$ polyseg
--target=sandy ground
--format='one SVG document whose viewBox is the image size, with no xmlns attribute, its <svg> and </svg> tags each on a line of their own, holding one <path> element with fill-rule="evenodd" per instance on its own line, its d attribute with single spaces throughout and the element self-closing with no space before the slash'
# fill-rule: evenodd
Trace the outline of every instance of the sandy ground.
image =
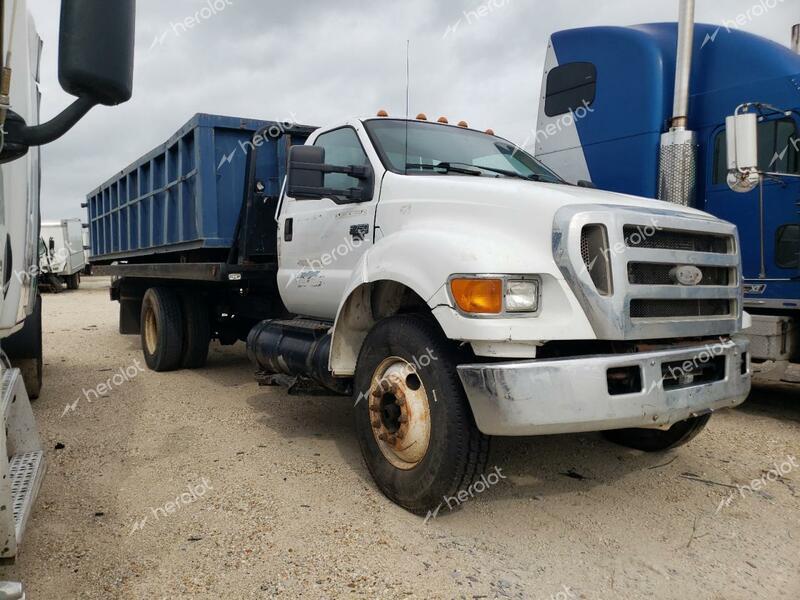
<svg viewBox="0 0 800 600">
<path fill-rule="evenodd" d="M 654 456 L 614 447 L 595 435 L 495 440 L 489 464 L 505 478 L 452 513 L 447 507 L 426 523 L 391 504 L 373 487 L 351 430 L 351 402 L 342 398 L 290 396 L 281 388 L 258 389 L 242 347 L 214 348 L 207 370 L 160 375 L 136 369 L 142 362 L 138 338 L 117 335 L 117 304 L 109 302 L 104 279 L 87 279 L 79 292 L 45 296 L 46 388 L 34 407 L 46 448 L 49 468 L 19 561 L 0 575 L 25 581 L 31 599 L 110 598 L 360 598 L 705 599 L 800 598 L 800 467 L 752 494 L 721 485 L 746 485 L 800 452 L 800 393 L 785 389 L 758 389 L 744 407 L 715 416 L 705 434 L 678 452 Z M 128 376 L 111 379 L 123 368 Z"/>
</svg>

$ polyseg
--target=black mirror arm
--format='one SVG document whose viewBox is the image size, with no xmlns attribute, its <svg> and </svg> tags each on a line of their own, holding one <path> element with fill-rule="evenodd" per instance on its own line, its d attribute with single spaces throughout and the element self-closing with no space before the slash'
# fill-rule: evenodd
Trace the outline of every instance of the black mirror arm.
<svg viewBox="0 0 800 600">
<path fill-rule="evenodd" d="M 6 124 L 6 130 L 5 142 L 11 144 L 18 144 L 29 147 L 46 145 L 60 138 L 74 127 L 91 109 L 100 103 L 96 100 L 83 96 L 75 101 L 57 116 L 45 124 L 29 126 L 20 120 L 9 120 Z"/>
<path fill-rule="evenodd" d="M 372 169 L 368 166 L 358 166 L 356 165 L 343 167 L 326 164 L 293 162 L 291 166 L 296 169 L 315 171 L 320 171 L 324 173 L 337 173 L 347 175 L 357 179 L 369 179 L 372 175 Z"/>
</svg>

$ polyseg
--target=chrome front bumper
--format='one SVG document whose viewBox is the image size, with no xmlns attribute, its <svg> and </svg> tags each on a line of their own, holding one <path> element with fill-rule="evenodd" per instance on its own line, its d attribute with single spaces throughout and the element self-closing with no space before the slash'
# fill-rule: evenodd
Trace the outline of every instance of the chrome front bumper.
<svg viewBox="0 0 800 600">
<path fill-rule="evenodd" d="M 592 356 L 572 359 L 548 359 L 507 363 L 462 365 L 458 370 L 479 429 L 487 435 L 518 436 L 570 433 L 628 428 L 664 428 L 690 417 L 741 404 L 749 394 L 751 383 L 751 370 L 747 353 L 749 343 L 744 337 L 704 345 L 632 354 Z M 716 381 L 694 384 L 686 377 L 678 388 L 665 389 L 662 365 L 672 365 L 673 372 L 682 372 L 673 365 L 691 363 L 686 372 L 694 372 L 696 367 L 724 357 L 724 371 Z M 612 395 L 609 390 L 608 369 L 639 367 L 641 380 L 641 392 Z"/>
</svg>

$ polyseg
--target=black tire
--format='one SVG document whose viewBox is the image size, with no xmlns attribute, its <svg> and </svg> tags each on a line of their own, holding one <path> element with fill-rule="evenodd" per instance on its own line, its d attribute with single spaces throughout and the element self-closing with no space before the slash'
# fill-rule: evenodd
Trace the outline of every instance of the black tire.
<svg viewBox="0 0 800 600">
<path fill-rule="evenodd" d="M 354 399 L 357 403 L 354 413 L 356 431 L 367 467 L 380 490 L 393 502 L 415 514 L 422 515 L 439 510 L 447 498 L 452 498 L 460 491 L 468 491 L 473 482 L 484 472 L 489 452 L 489 438 L 478 430 L 456 370 L 459 357 L 455 348 L 442 334 L 435 322 L 423 316 L 406 315 L 387 318 L 376 325 L 366 338 L 360 353 L 356 370 Z M 373 429 L 375 413 L 370 410 L 370 394 L 376 372 L 392 356 L 414 364 L 423 353 L 437 357 L 415 372 L 425 394 L 435 400 L 429 403 L 430 425 L 429 443 L 422 459 L 409 468 L 399 468 L 391 462 L 379 445 L 377 429 Z"/>
<path fill-rule="evenodd" d="M 183 352 L 182 367 L 188 369 L 196 369 L 203 368 L 207 364 L 211 334 L 211 328 L 208 305 L 202 298 L 192 297 L 185 293 L 182 297 L 183 325 Z"/>
<path fill-rule="evenodd" d="M 43 384 L 43 354 L 42 331 L 42 297 L 38 293 L 33 313 L 26 319 L 23 329 L 3 342 L 3 349 L 7 354 L 13 366 L 19 369 L 22 375 L 29 398 L 34 401 L 39 398 Z"/>
<path fill-rule="evenodd" d="M 145 294 L 142 305 L 141 324 L 141 339 L 144 356 L 147 366 L 152 370 L 158 372 L 174 371 L 180 368 L 183 355 L 183 325 L 181 301 L 177 293 L 167 288 L 151 288 Z"/>
<path fill-rule="evenodd" d="M 78 290 L 80 286 L 80 273 L 76 273 L 65 277 L 68 290 Z"/>
<path fill-rule="evenodd" d="M 603 436 L 610 441 L 619 445 L 647 452 L 660 452 L 680 447 L 689 443 L 703 431 L 711 417 L 711 413 L 701 416 L 692 418 L 677 423 L 667 430 L 649 429 L 629 429 L 615 430 L 603 432 Z"/>
</svg>

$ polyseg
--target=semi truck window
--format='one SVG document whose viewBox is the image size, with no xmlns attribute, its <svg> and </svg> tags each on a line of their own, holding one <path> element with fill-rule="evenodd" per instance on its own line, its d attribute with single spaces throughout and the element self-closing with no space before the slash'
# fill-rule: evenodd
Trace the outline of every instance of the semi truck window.
<svg viewBox="0 0 800 600">
<path fill-rule="evenodd" d="M 775 262 L 778 267 L 788 269 L 795 269 L 800 267 L 800 225 L 796 224 L 788 224 L 780 227 L 776 234 L 776 255 Z"/>
<path fill-rule="evenodd" d="M 576 62 L 567 64 L 552 69 L 547 76 L 545 104 L 545 113 L 549 118 L 575 111 L 579 108 L 590 106 L 596 98 L 597 70 L 594 64 L 586 62 Z"/>
<path fill-rule="evenodd" d="M 345 127 L 321 135 L 316 141 L 314 145 L 325 149 L 325 163 L 336 166 L 366 166 L 370 164 L 366 154 L 355 131 L 349 127 Z M 325 175 L 325 187 L 341 190 L 360 187 L 362 181 L 344 174 L 330 173 Z"/>
<path fill-rule="evenodd" d="M 759 169 L 766 171 L 793 174 L 800 174 L 800 139 L 795 121 L 791 119 L 784 119 L 763 122 L 759 124 Z M 714 152 L 714 185 L 726 183 L 727 178 L 727 142 L 726 133 L 723 129 L 716 137 Z"/>
</svg>

